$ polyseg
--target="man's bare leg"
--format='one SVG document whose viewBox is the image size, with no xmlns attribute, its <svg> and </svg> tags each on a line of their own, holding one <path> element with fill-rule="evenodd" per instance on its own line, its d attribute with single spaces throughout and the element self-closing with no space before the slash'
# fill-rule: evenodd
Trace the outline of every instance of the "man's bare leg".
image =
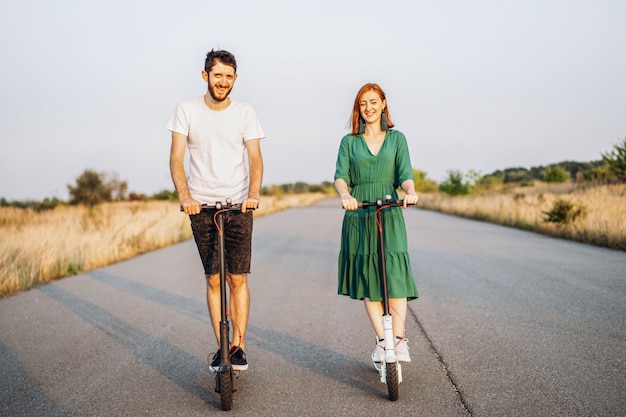
<svg viewBox="0 0 626 417">
<path fill-rule="evenodd" d="M 240 346 L 245 352 L 245 335 L 247 327 L 250 301 L 250 297 L 246 273 L 239 275 L 227 275 L 227 280 L 230 290 L 230 314 L 233 325 L 233 344 Z M 218 347 L 220 344 L 221 296 L 220 291 L 219 274 L 207 276 L 207 301 L 210 317 Z"/>
<path fill-rule="evenodd" d="M 239 274 L 235 275 L 226 275 L 230 290 L 230 313 L 233 324 L 233 345 L 238 346 L 245 351 L 245 337 L 249 315 L 250 301 L 250 294 L 246 274 Z"/>
<path fill-rule="evenodd" d="M 206 276 L 207 286 L 207 303 L 211 321 L 216 339 L 218 348 L 220 345 L 220 330 L 221 310 L 220 303 L 221 305 L 220 284 L 219 274 L 215 274 L 210 276 Z"/>
</svg>

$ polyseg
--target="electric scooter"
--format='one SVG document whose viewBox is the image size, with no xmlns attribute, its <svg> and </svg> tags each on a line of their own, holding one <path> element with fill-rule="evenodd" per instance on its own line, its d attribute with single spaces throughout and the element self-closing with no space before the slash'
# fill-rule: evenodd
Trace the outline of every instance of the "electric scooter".
<svg viewBox="0 0 626 417">
<path fill-rule="evenodd" d="M 233 393 L 237 390 L 236 383 L 240 371 L 234 370 L 229 356 L 230 350 L 230 331 L 227 310 L 227 290 L 224 249 L 224 213 L 231 211 L 241 211 L 242 204 L 232 204 L 231 199 L 227 198 L 225 203 L 217 202 L 212 205 L 206 204 L 202 204 L 202 210 L 207 210 L 216 209 L 213 219 L 218 231 L 219 277 L 220 275 L 220 305 L 221 309 L 220 324 L 220 363 L 217 369 L 211 367 L 211 355 L 209 355 L 208 360 L 210 368 L 215 372 L 215 392 L 220 393 L 221 408 L 226 411 L 231 410 L 233 403 Z M 246 209 L 252 211 L 252 208 Z"/>
<path fill-rule="evenodd" d="M 380 198 L 373 202 L 364 201 L 359 203 L 359 208 L 377 207 L 376 214 L 376 218 L 378 234 L 379 277 L 381 282 L 383 313 L 382 319 L 384 334 L 384 349 L 385 353 L 383 361 L 379 365 L 375 365 L 380 377 L 380 381 L 386 384 L 388 389 L 388 398 L 392 401 L 397 401 L 399 394 L 399 383 L 402 382 L 402 373 L 401 366 L 397 359 L 395 352 L 395 339 L 393 333 L 393 328 L 392 317 L 390 313 L 386 267 L 385 252 L 383 220 L 383 210 L 392 207 L 403 207 L 403 200 L 398 200 L 392 201 L 390 195 L 387 195 L 384 200 Z"/>
</svg>

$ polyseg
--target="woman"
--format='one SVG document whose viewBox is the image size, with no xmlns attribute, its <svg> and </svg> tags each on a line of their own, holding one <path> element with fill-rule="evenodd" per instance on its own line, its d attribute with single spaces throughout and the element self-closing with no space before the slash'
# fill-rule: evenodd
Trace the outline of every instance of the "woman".
<svg viewBox="0 0 626 417">
<path fill-rule="evenodd" d="M 391 194 L 393 200 L 398 199 L 397 188 L 401 186 L 405 193 L 404 206 L 417 203 L 418 197 L 415 191 L 414 177 L 405 136 L 400 131 L 390 129 L 395 126 L 391 121 L 384 91 L 376 84 L 365 84 L 359 91 L 355 99 L 351 119 L 352 132 L 342 138 L 338 155 L 335 174 L 335 187 L 340 195 L 345 214 L 342 229 L 342 235 L 338 266 L 339 278 L 338 293 L 356 299 L 362 299 L 376 335 L 376 346 L 372 356 L 373 362 L 382 362 L 384 355 L 382 316 L 383 310 L 378 268 L 378 237 L 375 218 L 375 207 L 357 210 L 359 201 L 373 201 Z M 407 237 L 403 214 L 400 208 L 385 209 L 385 244 L 389 299 L 396 345 L 396 354 L 399 361 L 410 362 L 405 327 L 407 301 L 419 297 L 412 274 L 407 248 Z"/>
</svg>

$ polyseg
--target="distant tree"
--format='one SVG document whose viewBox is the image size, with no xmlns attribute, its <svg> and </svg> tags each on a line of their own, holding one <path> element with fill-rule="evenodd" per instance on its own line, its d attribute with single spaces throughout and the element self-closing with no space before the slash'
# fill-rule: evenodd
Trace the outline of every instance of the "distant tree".
<svg viewBox="0 0 626 417">
<path fill-rule="evenodd" d="M 87 169 L 76 179 L 76 185 L 67 185 L 70 196 L 70 204 L 84 204 L 91 207 L 105 201 L 111 201 L 114 199 L 124 199 L 127 188 L 127 181 L 120 181 L 116 174 L 107 175 L 106 173 L 98 172 L 93 170 Z"/>
<path fill-rule="evenodd" d="M 413 168 L 415 188 L 418 193 L 420 192 L 425 193 L 436 192 L 438 189 L 438 184 L 434 181 L 428 178 L 426 172 Z"/>
<path fill-rule="evenodd" d="M 543 175 L 543 181 L 551 183 L 562 183 L 567 181 L 570 177 L 570 173 L 562 168 L 558 165 L 552 165 L 544 170 Z"/>
<path fill-rule="evenodd" d="M 312 193 L 320 193 L 331 194 L 335 192 L 334 184 L 329 181 L 323 181 L 322 183 L 318 184 L 312 184 L 308 185 L 308 191 Z"/>
<path fill-rule="evenodd" d="M 127 181 L 120 180 L 119 175 L 115 173 L 109 174 L 102 174 L 106 185 L 111 188 L 112 195 L 112 199 L 118 201 L 127 199 L 128 185 Z"/>
<path fill-rule="evenodd" d="M 307 193 L 309 187 L 307 183 L 301 182 L 296 182 L 293 189 L 294 193 L 300 194 Z"/>
<path fill-rule="evenodd" d="M 261 195 L 268 196 L 274 196 L 278 197 L 282 196 L 285 192 L 283 186 L 275 184 L 274 185 L 268 186 L 263 186 L 261 191 Z"/>
<path fill-rule="evenodd" d="M 576 178 L 580 176 L 584 176 L 585 173 L 593 170 L 602 165 L 602 161 L 598 160 L 598 161 L 583 162 L 569 161 L 563 161 L 556 164 L 565 170 L 569 172 L 571 178 Z"/>
<path fill-rule="evenodd" d="M 513 183 L 532 182 L 534 178 L 532 174 L 528 169 L 520 167 L 514 168 L 508 168 L 503 171 L 504 177 L 503 181 L 506 185 L 506 183 Z M 498 171 L 495 172 L 498 173 Z"/>
<path fill-rule="evenodd" d="M 148 198 L 145 194 L 141 193 L 134 192 L 130 192 L 128 196 L 128 200 L 131 201 L 146 201 L 149 199 Z M 154 199 L 158 199 L 160 198 L 156 198 Z"/>
<path fill-rule="evenodd" d="M 596 180 L 606 178 L 605 172 L 597 169 L 605 165 L 601 160 L 588 162 L 564 161 L 546 166 L 535 166 L 528 169 L 521 167 L 508 168 L 503 170 L 498 170 L 481 178 L 478 184 L 481 185 L 487 182 L 508 184 L 513 183 L 522 185 L 527 184 L 531 184 L 536 180 L 545 180 L 544 176 L 548 170 L 551 180 L 557 179 L 564 174 L 560 171 L 563 171 L 570 174 L 568 178 L 580 178 L 586 180 Z M 555 169 L 558 165 L 559 169 Z"/>
<path fill-rule="evenodd" d="M 466 183 L 469 189 L 469 192 L 471 193 L 475 190 L 476 185 L 480 183 L 483 176 L 481 172 L 473 169 L 470 169 L 466 175 L 465 174 L 466 182 Z"/>
<path fill-rule="evenodd" d="M 164 189 L 159 192 L 154 194 L 151 198 L 157 200 L 179 201 L 178 200 L 178 195 L 176 191 L 174 190 L 168 190 Z M 136 197 L 137 193 L 131 193 L 131 195 L 135 195 Z M 130 195 L 129 198 L 130 200 Z"/>
<path fill-rule="evenodd" d="M 615 175 L 611 172 L 608 165 L 601 165 L 601 166 L 589 171 L 583 172 L 583 179 L 586 181 L 593 181 L 603 183 L 614 181 L 616 181 Z"/>
<path fill-rule="evenodd" d="M 62 201 L 55 197 L 51 198 L 53 199 L 47 198 L 46 198 L 35 206 L 35 211 L 49 210 L 53 209 L 59 205 L 64 203 Z"/>
<path fill-rule="evenodd" d="M 501 173 L 496 175 L 492 174 L 483 176 L 479 178 L 474 187 L 476 193 L 478 192 L 495 189 L 496 187 L 501 186 L 504 182 L 504 175 L 505 174 Z"/>
<path fill-rule="evenodd" d="M 453 196 L 466 195 L 470 193 L 470 185 L 463 181 L 463 175 L 461 171 L 456 170 L 448 171 L 448 176 L 439 186 L 439 190 L 443 193 Z"/>
<path fill-rule="evenodd" d="M 620 181 L 626 181 L 626 136 L 621 142 L 613 146 L 613 150 L 602 154 L 602 160 L 607 167 L 610 172 Z"/>
<path fill-rule="evenodd" d="M 29 208 L 38 211 L 51 210 L 60 205 L 64 202 L 55 197 L 52 198 L 46 198 L 42 201 L 31 200 L 23 201 L 9 201 L 4 198 L 0 198 L 0 207 L 14 207 L 24 209 Z"/>
</svg>

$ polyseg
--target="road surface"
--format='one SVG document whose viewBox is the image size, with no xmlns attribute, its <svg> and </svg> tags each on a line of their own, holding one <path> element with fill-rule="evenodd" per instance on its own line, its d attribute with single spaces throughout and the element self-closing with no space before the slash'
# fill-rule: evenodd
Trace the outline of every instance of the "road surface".
<svg viewBox="0 0 626 417">
<path fill-rule="evenodd" d="M 369 359 L 375 340 L 361 302 L 336 295 L 336 269 L 342 213 L 337 200 L 331 199 L 310 207 L 285 211 L 255 220 L 253 272 L 249 277 L 252 295 L 251 315 L 246 343 L 250 369 L 241 374 L 231 414 L 239 416 L 419 416 L 621 416 L 626 415 L 626 254 L 418 209 L 405 210 L 411 260 L 421 298 L 409 303 L 407 327 L 412 363 L 404 365 L 399 401 L 389 402 Z M 202 416 L 223 414 L 206 357 L 217 348 L 209 325 L 202 271 L 192 240 L 0 300 L 0 416 Z"/>
</svg>

